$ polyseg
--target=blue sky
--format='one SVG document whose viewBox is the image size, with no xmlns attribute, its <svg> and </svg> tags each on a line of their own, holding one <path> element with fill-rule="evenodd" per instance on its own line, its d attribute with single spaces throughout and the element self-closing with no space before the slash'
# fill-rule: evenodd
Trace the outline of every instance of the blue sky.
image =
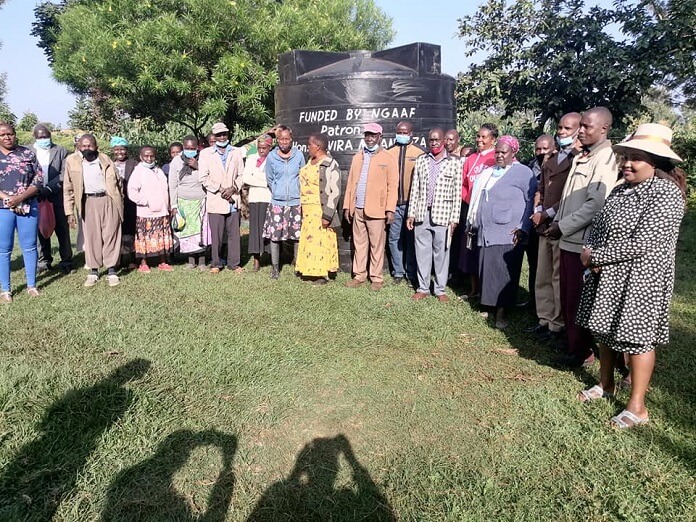
<svg viewBox="0 0 696 522">
<path fill-rule="evenodd" d="M 0 39 L 2 43 L 0 50 L 0 73 L 6 73 L 8 90 L 6 100 L 13 112 L 19 117 L 26 111 L 35 112 L 40 120 L 63 125 L 67 124 L 67 112 L 74 107 L 74 98 L 65 87 L 57 83 L 53 79 L 45 57 L 30 34 L 34 7 L 37 2 L 33 0 L 8 0 L 0 11 Z M 397 33 L 393 43 L 393 47 L 419 41 L 441 45 L 443 72 L 455 76 L 458 72 L 467 68 L 469 61 L 464 55 L 465 47 L 462 41 L 456 38 L 459 17 L 472 13 L 480 2 L 472 1 L 448 0 L 430 4 L 421 0 L 377 0 L 377 4 L 393 19 L 393 26 Z"/>
</svg>

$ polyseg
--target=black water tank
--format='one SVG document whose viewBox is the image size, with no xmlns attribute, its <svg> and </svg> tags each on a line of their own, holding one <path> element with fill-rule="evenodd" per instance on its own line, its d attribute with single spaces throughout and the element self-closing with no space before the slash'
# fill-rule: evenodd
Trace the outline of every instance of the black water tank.
<svg viewBox="0 0 696 522">
<path fill-rule="evenodd" d="M 307 139 L 312 132 L 323 132 L 329 135 L 331 152 L 344 170 L 349 168 L 351 159 L 359 148 L 362 137 L 362 124 L 369 122 L 378 122 L 384 127 L 383 146 L 387 147 L 393 144 L 396 124 L 402 120 L 412 121 L 416 139 L 424 148 L 428 130 L 433 127 L 455 128 L 456 116 L 454 93 L 455 81 L 453 77 L 441 74 L 441 57 L 440 46 L 426 43 L 415 43 L 382 51 L 356 51 L 339 53 L 295 50 L 281 55 L 279 62 L 280 82 L 275 91 L 275 113 L 277 123 L 292 126 L 296 145 L 306 152 Z"/>
<path fill-rule="evenodd" d="M 424 43 L 414 43 L 382 51 L 323 52 L 295 50 L 281 55 L 279 61 L 280 82 L 275 89 L 275 122 L 292 127 L 295 145 L 306 153 L 309 134 L 319 131 L 329 135 L 329 151 L 339 163 L 343 173 L 342 188 L 344 188 L 350 163 L 361 144 L 364 123 L 377 122 L 383 126 L 382 147 L 390 147 L 394 142 L 395 128 L 400 120 L 412 121 L 415 141 L 425 148 L 428 129 L 434 127 L 455 128 L 456 114 L 454 94 L 455 78 L 441 73 L 441 46 Z M 349 227 L 344 226 L 339 245 L 341 268 L 350 272 Z"/>
</svg>

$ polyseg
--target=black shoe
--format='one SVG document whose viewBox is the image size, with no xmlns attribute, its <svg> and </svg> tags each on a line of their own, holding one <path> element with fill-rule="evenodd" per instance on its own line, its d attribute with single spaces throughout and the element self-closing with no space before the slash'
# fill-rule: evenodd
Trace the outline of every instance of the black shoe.
<svg viewBox="0 0 696 522">
<path fill-rule="evenodd" d="M 537 323 L 537 324 L 527 327 L 522 330 L 525 333 L 531 333 L 539 335 L 549 331 L 547 326 L 546 325 L 542 325 Z"/>
<path fill-rule="evenodd" d="M 564 367 L 577 369 L 582 368 L 587 368 L 593 365 L 595 361 L 595 356 L 592 354 L 585 358 L 572 355 L 564 354 L 556 357 L 555 362 L 559 365 Z"/>
<path fill-rule="evenodd" d="M 402 276 L 397 276 L 392 278 L 392 281 L 394 285 L 399 285 L 404 282 L 404 277 Z"/>
<path fill-rule="evenodd" d="M 271 275 L 270 274 L 271 279 L 275 280 L 279 279 L 279 270 L 276 268 L 272 268 Z"/>
</svg>

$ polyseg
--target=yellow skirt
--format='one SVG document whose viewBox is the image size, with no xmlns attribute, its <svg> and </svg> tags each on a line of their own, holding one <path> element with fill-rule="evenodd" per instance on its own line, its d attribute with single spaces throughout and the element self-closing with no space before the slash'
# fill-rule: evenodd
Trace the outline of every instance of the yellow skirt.
<svg viewBox="0 0 696 522">
<path fill-rule="evenodd" d="M 303 215 L 296 265 L 296 270 L 306 277 L 327 277 L 329 272 L 335 272 L 338 268 L 338 255 L 337 238 L 335 230 L 322 227 L 321 210 L 321 205 L 312 205 L 302 204 Z"/>
</svg>

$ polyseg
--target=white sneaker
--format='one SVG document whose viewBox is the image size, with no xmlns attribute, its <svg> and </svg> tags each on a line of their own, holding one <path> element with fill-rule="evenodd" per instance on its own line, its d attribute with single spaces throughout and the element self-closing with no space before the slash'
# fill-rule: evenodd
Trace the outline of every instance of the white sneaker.
<svg viewBox="0 0 696 522">
<path fill-rule="evenodd" d="M 110 274 L 112 275 L 107 275 L 106 279 L 109 286 L 112 287 L 119 285 L 120 281 L 119 277 L 114 274 Z"/>
<path fill-rule="evenodd" d="M 85 287 L 91 287 L 95 286 L 98 280 L 99 276 L 94 274 L 89 274 L 84 284 Z"/>
</svg>

